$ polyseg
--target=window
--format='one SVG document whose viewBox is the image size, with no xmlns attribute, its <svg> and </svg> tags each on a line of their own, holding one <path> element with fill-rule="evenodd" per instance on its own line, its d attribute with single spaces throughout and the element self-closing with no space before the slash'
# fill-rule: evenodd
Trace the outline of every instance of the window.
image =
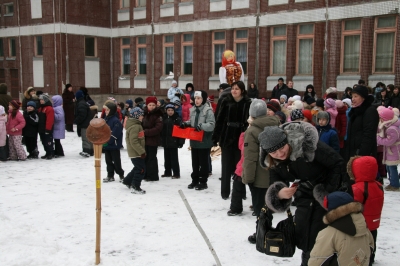
<svg viewBox="0 0 400 266">
<path fill-rule="evenodd" d="M 395 51 L 396 25 L 397 21 L 395 16 L 390 16 L 388 17 L 380 17 L 376 18 L 375 23 L 375 37 L 374 43 L 375 51 L 374 49 L 373 68 L 373 73 L 393 73 L 394 69 L 394 55 Z"/>
<path fill-rule="evenodd" d="M 6 3 L 8 4 L 4 4 L 5 8 L 5 15 L 13 15 L 14 9 L 13 3 Z"/>
<path fill-rule="evenodd" d="M 43 49 L 42 36 L 36 36 L 35 39 L 35 56 L 43 56 Z"/>
<path fill-rule="evenodd" d="M 297 66 L 296 70 L 297 74 L 305 75 L 309 75 L 313 73 L 312 69 L 313 55 L 313 46 L 314 28 L 314 24 L 307 24 L 298 26 L 297 43 Z"/>
<path fill-rule="evenodd" d="M 137 53 L 139 65 L 139 69 L 138 74 L 141 75 L 145 75 L 146 73 L 147 60 L 146 53 L 146 37 L 138 37 L 137 40 Z"/>
<path fill-rule="evenodd" d="M 168 76 L 169 72 L 173 72 L 174 62 L 174 36 L 172 35 L 166 35 L 168 36 L 164 36 L 164 74 Z"/>
<path fill-rule="evenodd" d="M 183 63 L 183 71 L 182 71 L 184 75 L 192 75 L 193 53 L 193 34 L 183 34 L 182 38 L 183 40 L 182 39 Z"/>
<path fill-rule="evenodd" d="M 96 55 L 96 39 L 93 37 L 85 37 L 85 56 L 90 57 L 95 57 Z"/>
<path fill-rule="evenodd" d="M 130 0 L 120 0 L 121 2 L 121 8 L 129 8 L 130 4 Z"/>
<path fill-rule="evenodd" d="M 225 32 L 214 32 L 213 35 L 213 68 L 214 66 L 213 72 L 214 76 L 219 74 L 219 69 L 222 65 L 222 55 L 225 49 L 225 42 L 226 44 L 225 36 Z"/>
<path fill-rule="evenodd" d="M 136 6 L 139 7 L 145 7 L 146 5 L 146 0 L 136 0 L 137 4 Z"/>
<path fill-rule="evenodd" d="M 4 57 L 4 51 L 3 40 L 4 39 L 0 38 L 0 57 Z"/>
<path fill-rule="evenodd" d="M 286 61 L 287 33 L 286 26 L 278 26 L 271 28 L 271 63 L 270 61 L 271 67 L 271 75 L 286 75 Z"/>
<path fill-rule="evenodd" d="M 121 41 L 121 51 L 122 59 L 121 57 L 122 67 L 122 75 L 129 75 L 130 73 L 130 38 L 122 38 Z"/>
<path fill-rule="evenodd" d="M 343 46 L 341 57 L 341 73 L 358 73 L 360 66 L 360 55 L 361 33 L 361 20 L 350 20 L 348 21 L 344 21 L 342 25 L 342 48 Z"/>
<path fill-rule="evenodd" d="M 243 68 L 243 74 L 247 74 L 247 50 L 248 34 L 248 30 L 236 30 L 235 32 L 235 36 L 234 40 L 235 44 L 234 45 L 235 49 L 236 61 L 240 62 Z"/>
<path fill-rule="evenodd" d="M 14 38 L 10 38 L 9 41 L 9 57 L 16 57 L 16 39 Z"/>
</svg>

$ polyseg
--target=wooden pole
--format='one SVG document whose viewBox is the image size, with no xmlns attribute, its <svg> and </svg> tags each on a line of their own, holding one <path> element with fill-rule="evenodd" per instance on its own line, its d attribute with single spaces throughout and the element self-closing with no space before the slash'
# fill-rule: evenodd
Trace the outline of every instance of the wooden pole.
<svg viewBox="0 0 400 266">
<path fill-rule="evenodd" d="M 101 161 L 102 145 L 93 145 L 94 147 L 95 163 L 95 172 L 96 194 L 96 240 L 95 259 L 95 263 L 97 266 L 100 262 L 100 250 L 101 228 L 101 181 L 100 177 L 101 173 Z"/>
</svg>

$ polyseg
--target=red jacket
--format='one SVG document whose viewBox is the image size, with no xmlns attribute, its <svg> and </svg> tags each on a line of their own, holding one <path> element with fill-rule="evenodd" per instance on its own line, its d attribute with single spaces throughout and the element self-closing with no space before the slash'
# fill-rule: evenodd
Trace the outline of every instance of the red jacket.
<svg viewBox="0 0 400 266">
<path fill-rule="evenodd" d="M 375 230 L 379 228 L 384 199 L 384 194 L 382 186 L 379 182 L 375 181 L 378 166 L 375 158 L 370 156 L 359 157 L 350 159 L 349 163 L 351 166 L 351 172 L 349 172 L 350 177 L 355 180 L 355 184 L 352 185 L 354 200 L 363 204 L 364 208 L 363 214 L 366 220 L 367 226 L 370 231 Z"/>
<path fill-rule="evenodd" d="M 337 108 L 338 114 L 337 114 L 335 126 L 338 134 L 339 140 L 339 144 L 340 148 L 343 148 L 344 146 L 344 138 L 346 134 L 347 122 L 347 118 L 346 116 L 347 106 L 345 105 L 344 104 L 342 108 Z"/>
<path fill-rule="evenodd" d="M 190 108 L 193 106 L 190 103 L 190 94 L 184 94 L 184 97 L 186 97 L 186 101 L 183 102 L 182 107 L 182 121 L 185 122 L 190 120 Z"/>
<path fill-rule="evenodd" d="M 240 149 L 241 153 L 241 157 L 238 163 L 237 162 L 235 173 L 236 175 L 241 177 L 242 175 L 243 170 L 244 152 L 244 138 L 245 132 L 242 132 L 239 138 L 238 147 Z"/>
<path fill-rule="evenodd" d="M 46 121 L 45 130 L 47 131 L 51 131 L 53 130 L 54 120 L 54 110 L 52 106 L 51 105 L 47 105 L 39 108 L 38 111 L 39 112 L 45 113 L 46 117 Z"/>
</svg>

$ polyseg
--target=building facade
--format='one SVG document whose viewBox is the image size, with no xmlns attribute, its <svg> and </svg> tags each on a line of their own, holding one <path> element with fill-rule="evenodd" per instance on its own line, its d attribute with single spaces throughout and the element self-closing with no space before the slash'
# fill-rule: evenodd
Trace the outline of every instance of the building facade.
<svg viewBox="0 0 400 266">
<path fill-rule="evenodd" d="M 196 89 L 203 89 L 217 96 L 216 90 L 219 84 L 218 71 L 221 64 L 221 54 L 226 49 L 233 50 L 244 68 L 246 85 L 253 82 L 259 87 L 261 97 L 268 97 L 279 77 L 294 81 L 294 88 L 303 92 L 307 84 L 313 84 L 320 96 L 323 87 L 336 86 L 340 92 L 364 78 L 373 88 L 379 80 L 387 84 L 400 84 L 400 55 L 399 14 L 400 0 L 369 0 L 361 1 L 337 0 L 84 0 L 0 0 L 0 83 L 6 83 L 12 96 L 17 99 L 29 85 L 52 94 L 61 94 L 65 84 L 71 83 L 76 91 L 81 85 L 87 87 L 92 95 L 150 95 L 165 96 L 172 80 L 165 79 L 172 71 L 180 87 L 184 88 L 186 83 L 193 83 Z"/>
</svg>

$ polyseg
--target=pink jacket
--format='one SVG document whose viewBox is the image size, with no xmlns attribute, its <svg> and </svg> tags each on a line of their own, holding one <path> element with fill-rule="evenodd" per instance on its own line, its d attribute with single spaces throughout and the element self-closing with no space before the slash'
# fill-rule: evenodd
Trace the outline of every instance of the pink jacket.
<svg viewBox="0 0 400 266">
<path fill-rule="evenodd" d="M 388 165 L 396 165 L 400 164 L 400 131 L 399 127 L 400 125 L 400 121 L 397 121 L 391 125 L 386 128 L 385 127 L 383 128 L 384 132 L 383 136 L 381 136 L 383 135 L 378 133 L 377 138 L 377 144 L 383 146 L 383 159 L 382 163 Z"/>
<path fill-rule="evenodd" d="M 324 110 L 330 114 L 330 125 L 335 128 L 336 120 L 336 116 L 337 118 L 338 113 L 337 109 L 329 108 L 328 108 Z"/>
<path fill-rule="evenodd" d="M 238 163 L 237 162 L 235 173 L 236 175 L 241 177 L 242 175 L 243 170 L 244 152 L 244 138 L 245 132 L 242 132 L 239 138 L 238 148 L 241 150 L 241 157 Z"/>
<path fill-rule="evenodd" d="M 4 116 L 0 115 L 0 147 L 2 147 L 6 145 L 6 136 L 7 134 L 6 130 L 7 116 Z"/>
<path fill-rule="evenodd" d="M 18 111 L 15 117 L 16 118 L 12 118 L 12 110 L 9 110 L 8 121 L 6 126 L 7 130 L 7 134 L 14 136 L 22 135 L 22 129 L 25 127 L 26 123 L 24 118 L 22 114 Z M 12 129 L 14 128 L 17 130 L 13 132 L 10 130 Z"/>
<path fill-rule="evenodd" d="M 190 103 L 190 95 L 188 94 L 184 94 L 184 97 L 186 97 L 186 101 L 182 103 L 182 121 L 185 122 L 190 120 L 190 108 L 193 106 Z"/>
</svg>

